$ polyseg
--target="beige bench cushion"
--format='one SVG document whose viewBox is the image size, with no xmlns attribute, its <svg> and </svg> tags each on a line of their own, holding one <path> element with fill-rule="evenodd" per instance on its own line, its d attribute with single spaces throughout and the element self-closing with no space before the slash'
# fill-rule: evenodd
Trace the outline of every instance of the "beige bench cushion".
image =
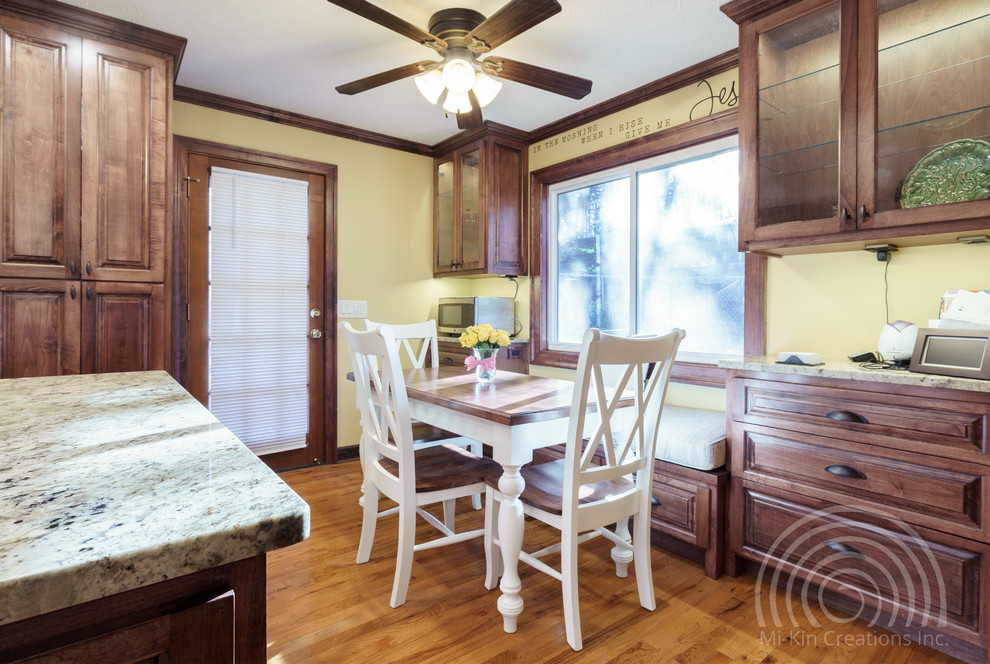
<svg viewBox="0 0 990 664">
<path fill-rule="evenodd" d="M 711 470 L 724 466 L 725 460 L 726 416 L 724 412 L 666 405 L 661 416 L 660 428 L 655 456 L 659 459 L 701 470 Z"/>
</svg>

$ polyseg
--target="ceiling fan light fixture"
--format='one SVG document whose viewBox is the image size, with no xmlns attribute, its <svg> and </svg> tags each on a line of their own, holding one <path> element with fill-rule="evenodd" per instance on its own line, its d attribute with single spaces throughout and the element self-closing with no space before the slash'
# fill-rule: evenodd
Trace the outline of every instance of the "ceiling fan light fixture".
<svg viewBox="0 0 990 664">
<path fill-rule="evenodd" d="M 496 96 L 502 88 L 502 83 L 494 78 L 487 75 L 482 72 L 478 72 L 473 87 L 474 92 L 478 100 L 479 106 L 483 108 L 489 104 Z"/>
<path fill-rule="evenodd" d="M 443 81 L 443 77 L 439 69 L 435 69 L 420 75 L 413 77 L 417 87 L 426 100 L 435 105 L 446 88 Z"/>
<path fill-rule="evenodd" d="M 472 108 L 470 100 L 466 93 L 458 93 L 449 89 L 443 104 L 443 109 L 449 113 L 453 113 L 457 114 L 470 112 Z"/>
<path fill-rule="evenodd" d="M 471 89 L 475 82 L 475 70 L 472 64 L 466 59 L 458 58 L 451 58 L 443 67 L 442 74 L 442 79 L 447 89 L 456 94 L 466 95 L 467 91 Z"/>
</svg>

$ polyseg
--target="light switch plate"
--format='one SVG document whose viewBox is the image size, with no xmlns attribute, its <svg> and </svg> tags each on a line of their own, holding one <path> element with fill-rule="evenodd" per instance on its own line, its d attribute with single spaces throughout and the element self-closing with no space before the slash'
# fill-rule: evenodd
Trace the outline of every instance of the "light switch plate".
<svg viewBox="0 0 990 664">
<path fill-rule="evenodd" d="M 338 300 L 337 314 L 339 318 L 367 318 L 367 301 Z"/>
</svg>

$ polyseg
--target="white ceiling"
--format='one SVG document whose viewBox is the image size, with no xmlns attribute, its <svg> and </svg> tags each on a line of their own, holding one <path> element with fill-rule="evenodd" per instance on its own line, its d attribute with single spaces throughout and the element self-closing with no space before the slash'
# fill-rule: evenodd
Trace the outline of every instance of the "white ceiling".
<svg viewBox="0 0 990 664">
<path fill-rule="evenodd" d="M 336 93 L 334 86 L 407 64 L 437 57 L 431 49 L 322 0 L 66 0 L 68 3 L 187 38 L 188 42 L 176 84 L 430 145 L 457 133 L 456 120 L 422 99 L 410 77 L 350 97 Z M 493 50 L 493 54 L 593 80 L 592 92 L 580 101 L 509 81 L 484 112 L 484 118 L 528 132 L 737 47 L 737 26 L 718 10 L 724 0 L 559 0 L 564 10 Z M 374 4 L 426 31 L 430 16 L 437 10 L 459 6 L 490 16 L 509 0 L 370 0 Z"/>
</svg>

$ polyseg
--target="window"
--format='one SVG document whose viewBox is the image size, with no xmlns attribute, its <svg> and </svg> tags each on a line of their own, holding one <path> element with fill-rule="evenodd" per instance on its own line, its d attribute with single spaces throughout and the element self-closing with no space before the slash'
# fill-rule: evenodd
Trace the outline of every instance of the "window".
<svg viewBox="0 0 990 664">
<path fill-rule="evenodd" d="M 531 341 L 534 365 L 574 368 L 582 332 L 591 325 L 615 334 L 662 333 L 677 325 L 687 331 L 672 379 L 706 385 L 724 384 L 724 371 L 714 365 L 721 358 L 764 353 L 763 292 L 765 285 L 765 258 L 738 252 L 739 159 L 734 113 L 719 117 L 687 123 L 653 136 L 542 169 L 532 174 L 533 222 L 532 310 Z"/>
<path fill-rule="evenodd" d="M 738 188 L 738 151 L 734 137 L 673 152 L 605 173 L 563 182 L 549 187 L 549 348 L 576 351 L 587 326 L 622 335 L 665 331 L 677 325 L 687 330 L 679 358 L 713 363 L 719 357 L 743 355 L 744 283 L 744 255 L 737 251 Z"/>
</svg>

